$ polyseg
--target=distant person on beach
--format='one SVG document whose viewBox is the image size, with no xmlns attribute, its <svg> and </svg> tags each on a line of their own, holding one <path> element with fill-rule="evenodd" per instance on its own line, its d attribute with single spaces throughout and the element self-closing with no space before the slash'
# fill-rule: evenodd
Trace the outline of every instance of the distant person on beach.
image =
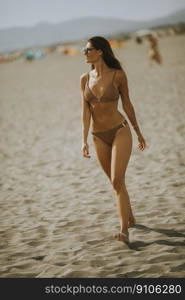
<svg viewBox="0 0 185 300">
<path fill-rule="evenodd" d="M 135 41 L 137 42 L 135 43 L 142 44 L 142 42 L 143 42 L 141 37 L 137 36 L 139 37 L 136 37 Z"/>
<path fill-rule="evenodd" d="M 159 51 L 158 42 L 157 38 L 155 37 L 151 34 L 152 35 L 148 35 L 147 39 L 149 43 L 149 58 L 151 61 L 155 61 L 156 63 L 160 64 L 162 63 L 162 59 Z"/>
<path fill-rule="evenodd" d="M 129 125 L 125 117 L 117 110 L 119 95 L 121 98 L 123 108 L 129 119 L 137 135 L 139 144 L 138 146 L 140 150 L 145 150 L 145 141 L 138 124 L 133 106 L 130 100 L 128 90 L 127 77 L 119 62 L 114 55 L 111 47 L 108 41 L 102 37 L 91 37 L 88 41 L 83 51 L 86 58 L 86 63 L 91 64 L 91 71 L 80 76 L 80 83 L 82 99 L 82 153 L 85 158 L 90 158 L 88 141 L 87 143 L 88 135 L 92 116 L 92 134 L 94 146 L 99 162 L 103 170 L 108 177 L 116 195 L 118 215 L 120 222 L 120 232 L 113 235 L 117 240 L 129 243 L 129 235 L 128 228 L 135 224 L 135 220 L 132 211 L 128 193 L 125 184 L 125 174 L 131 153 L 132 149 L 132 137 Z"/>
</svg>

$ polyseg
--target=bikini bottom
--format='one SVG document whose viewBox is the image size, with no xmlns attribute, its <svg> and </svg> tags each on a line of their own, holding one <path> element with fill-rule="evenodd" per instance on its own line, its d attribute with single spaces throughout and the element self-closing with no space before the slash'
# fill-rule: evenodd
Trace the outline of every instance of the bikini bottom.
<svg viewBox="0 0 185 300">
<path fill-rule="evenodd" d="M 95 132 L 91 132 L 91 133 L 99 138 L 105 143 L 111 147 L 113 143 L 117 130 L 123 127 L 126 127 L 128 124 L 127 120 L 124 120 L 122 123 L 115 127 L 111 129 L 105 131 Z"/>
</svg>

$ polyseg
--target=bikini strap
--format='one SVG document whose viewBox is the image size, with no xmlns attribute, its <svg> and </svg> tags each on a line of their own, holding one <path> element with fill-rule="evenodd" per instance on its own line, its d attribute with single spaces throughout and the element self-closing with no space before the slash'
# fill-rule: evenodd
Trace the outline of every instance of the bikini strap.
<svg viewBox="0 0 185 300">
<path fill-rule="evenodd" d="M 112 85 L 113 84 L 116 72 L 118 71 L 116 70 L 113 75 L 112 81 Z"/>
<path fill-rule="evenodd" d="M 89 87 L 89 71 L 87 74 L 87 79 L 86 83 Z"/>
</svg>

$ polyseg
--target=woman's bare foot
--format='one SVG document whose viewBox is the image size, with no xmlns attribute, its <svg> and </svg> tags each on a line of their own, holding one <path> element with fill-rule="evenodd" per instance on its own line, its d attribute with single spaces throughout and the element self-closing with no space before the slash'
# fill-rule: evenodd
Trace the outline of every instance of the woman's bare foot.
<svg viewBox="0 0 185 300">
<path fill-rule="evenodd" d="M 118 240 L 119 241 L 123 242 L 127 244 L 129 243 L 129 233 L 128 232 L 126 233 L 121 232 L 119 233 L 114 235 L 114 238 Z"/>
</svg>

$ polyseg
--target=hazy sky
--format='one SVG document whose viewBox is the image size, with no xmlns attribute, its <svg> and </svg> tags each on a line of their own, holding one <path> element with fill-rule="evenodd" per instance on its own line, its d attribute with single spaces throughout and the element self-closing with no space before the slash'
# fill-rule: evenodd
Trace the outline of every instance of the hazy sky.
<svg viewBox="0 0 185 300">
<path fill-rule="evenodd" d="M 53 23 L 57 23 L 61 21 L 78 18 L 91 16 L 108 17 L 135 20 L 145 20 L 163 16 L 185 7 L 185 0 L 0 0 L 0 28 L 19 26 L 29 26 L 34 25 L 39 22 L 46 21 Z"/>
</svg>

